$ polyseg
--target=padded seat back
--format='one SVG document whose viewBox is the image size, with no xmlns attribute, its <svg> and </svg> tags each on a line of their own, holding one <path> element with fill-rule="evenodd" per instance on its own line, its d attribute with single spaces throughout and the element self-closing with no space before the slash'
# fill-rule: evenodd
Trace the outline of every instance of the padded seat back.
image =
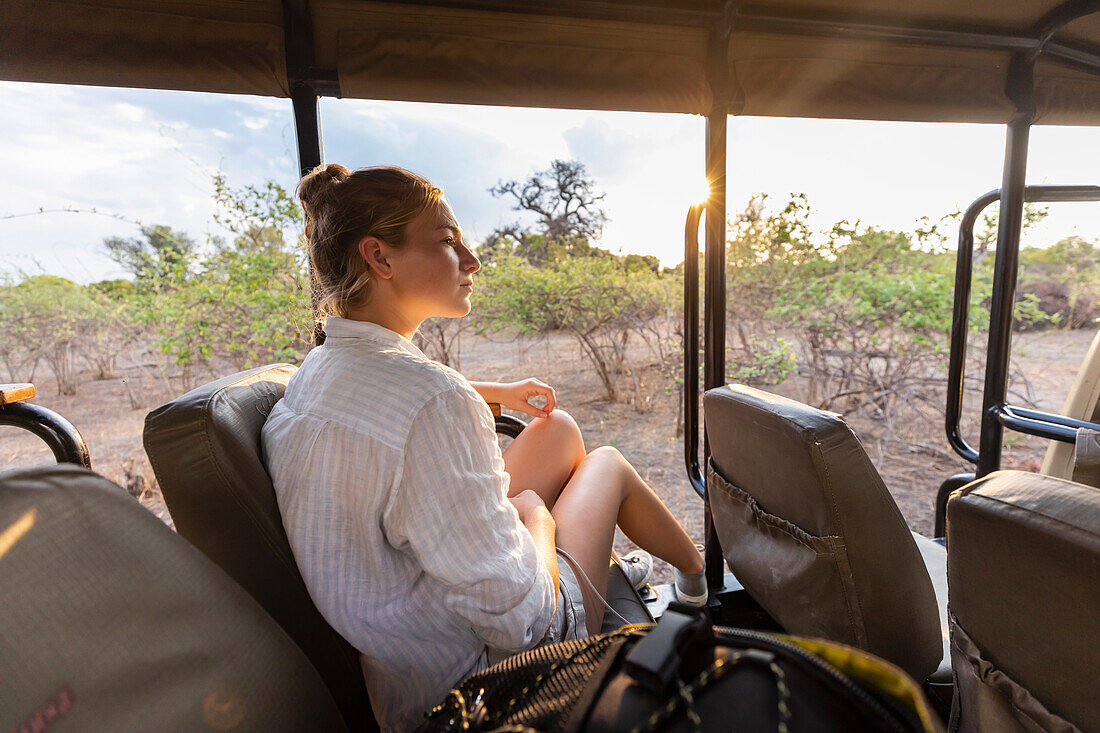
<svg viewBox="0 0 1100 733">
<path fill-rule="evenodd" d="M 1079 369 L 1072 387 L 1062 408 L 1061 414 L 1076 419 L 1092 422 L 1100 422 L 1100 331 L 1098 331 Z M 1048 447 L 1040 473 L 1064 479 L 1074 479 L 1077 456 L 1074 445 L 1060 441 L 1052 440 Z M 1092 472 L 1095 476 L 1096 470 L 1093 466 Z"/>
<path fill-rule="evenodd" d="M 1100 668 L 1100 490 L 1061 479 L 1017 471 L 997 471 L 954 492 L 948 503 L 947 517 L 952 661 L 957 687 L 952 729 L 965 731 L 1100 730 L 1100 706 L 1097 702 L 1097 672 Z"/>
<path fill-rule="evenodd" d="M 351 729 L 376 729 L 363 679 L 358 652 L 328 625 L 312 602 L 296 564 L 283 526 L 272 484 L 261 459 L 260 431 L 276 401 L 281 398 L 295 366 L 277 364 L 238 373 L 202 386 L 150 412 L 145 421 L 144 444 L 177 530 L 244 587 L 302 648 L 327 684 Z"/>
<path fill-rule="evenodd" d="M 928 570 L 900 512 L 856 436 L 840 417 L 752 387 L 732 385 L 707 391 L 704 398 L 705 421 L 711 454 L 707 483 L 713 519 L 729 566 L 753 598 L 790 633 L 822 637 L 856 646 L 893 662 L 921 681 L 937 670 L 944 655 L 939 612 Z"/>
<path fill-rule="evenodd" d="M 287 635 L 238 584 L 112 482 L 84 468 L 68 464 L 0 473 L 0 680 L 0 731 L 80 730 L 85 731 L 346 731 L 337 707 L 314 667 Z"/>
</svg>

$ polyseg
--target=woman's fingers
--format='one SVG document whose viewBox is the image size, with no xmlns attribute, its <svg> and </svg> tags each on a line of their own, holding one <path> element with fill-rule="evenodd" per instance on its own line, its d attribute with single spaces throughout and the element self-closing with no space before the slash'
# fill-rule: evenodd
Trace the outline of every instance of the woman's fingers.
<svg viewBox="0 0 1100 733">
<path fill-rule="evenodd" d="M 547 391 L 546 392 L 547 403 L 545 409 L 547 414 L 551 413 L 556 408 L 556 394 L 554 389 L 548 385 L 544 385 Z"/>
<path fill-rule="evenodd" d="M 511 405 L 510 407 L 533 417 L 546 417 L 549 413 L 543 409 L 535 406 L 526 400 L 520 400 L 515 405 Z"/>
<path fill-rule="evenodd" d="M 554 389 L 548 385 L 537 379 L 528 379 L 529 388 L 524 400 L 530 404 L 530 399 L 534 397 L 543 397 L 546 401 L 545 406 L 541 408 L 535 408 L 540 411 L 540 416 L 544 417 L 550 414 L 556 406 L 556 397 Z"/>
<path fill-rule="evenodd" d="M 517 397 L 516 404 L 510 406 L 520 411 L 535 417 L 546 417 L 552 412 L 556 405 L 556 396 L 553 388 L 537 379 L 528 379 L 515 385 L 517 389 Z M 540 396 L 546 400 L 545 405 L 541 407 L 531 403 L 531 400 Z"/>
</svg>

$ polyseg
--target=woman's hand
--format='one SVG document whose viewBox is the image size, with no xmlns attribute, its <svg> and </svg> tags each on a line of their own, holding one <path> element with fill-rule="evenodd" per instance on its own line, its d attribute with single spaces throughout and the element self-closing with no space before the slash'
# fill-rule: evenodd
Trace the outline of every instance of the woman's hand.
<svg viewBox="0 0 1100 733">
<path fill-rule="evenodd" d="M 504 407 L 524 413 L 533 417 L 547 417 L 555 409 L 556 403 L 555 390 L 540 380 L 533 378 L 511 383 L 478 383 L 472 384 L 486 401 L 499 403 Z M 531 403 L 531 400 L 539 397 L 545 398 L 545 407 L 539 407 Z"/>
<path fill-rule="evenodd" d="M 509 501 L 513 504 L 517 511 L 521 522 L 526 524 L 533 520 L 535 514 L 540 508 L 545 509 L 545 505 L 540 496 L 533 490 L 527 489 L 512 497 L 509 497 Z"/>
</svg>

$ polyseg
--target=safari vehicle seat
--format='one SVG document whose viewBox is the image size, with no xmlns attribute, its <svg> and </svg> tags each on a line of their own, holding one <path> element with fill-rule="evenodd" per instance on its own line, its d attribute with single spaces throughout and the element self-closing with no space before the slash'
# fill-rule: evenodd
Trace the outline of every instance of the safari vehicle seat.
<svg viewBox="0 0 1100 733">
<path fill-rule="evenodd" d="M 0 695 L 0 731 L 72 730 L 111 731 L 214 730 L 290 732 L 346 730 L 338 710 L 325 685 L 300 649 L 238 584 L 112 482 L 84 468 L 67 464 L 0 473 Z"/>
<path fill-rule="evenodd" d="M 318 669 L 352 730 L 366 730 L 376 726 L 366 693 L 357 651 L 329 626 L 311 600 L 294 559 L 283 525 L 272 485 L 261 459 L 260 435 L 263 424 L 296 368 L 283 363 L 234 374 L 197 388 L 149 413 L 145 422 L 144 445 L 178 531 L 212 559 L 254 596 L 300 646 Z M 616 564 L 611 565 L 606 596 L 612 607 L 632 624 L 653 619 Z M 606 613 L 604 631 L 621 625 L 612 613 Z"/>
<path fill-rule="evenodd" d="M 1095 449 L 1089 450 L 1092 446 L 1088 441 L 1088 436 L 1078 431 L 1078 446 L 1056 440 L 1050 441 L 1040 472 L 1045 475 L 1088 483 L 1092 485 L 1100 485 L 1100 470 Z M 1079 369 L 1073 385 L 1063 406 L 1061 414 L 1071 418 L 1092 422 L 1100 422 L 1100 331 L 1098 331 Z"/>
<path fill-rule="evenodd" d="M 198 548 L 250 593 L 302 648 L 328 686 L 350 729 L 357 730 L 378 729 L 365 688 L 358 651 L 331 627 L 316 608 L 301 577 L 286 536 L 271 482 L 261 459 L 260 432 L 269 414 L 296 368 L 286 364 L 276 364 L 237 373 L 199 387 L 150 412 L 146 418 L 143 437 L 144 446 L 178 532 Z"/>
<path fill-rule="evenodd" d="M 951 681 L 946 618 L 946 550 L 939 544 L 910 532 L 898 508 L 855 434 L 838 416 L 762 390 L 736 384 L 709 390 L 704 397 L 705 420 L 711 453 L 707 484 L 714 523 L 729 567 L 751 596 L 786 630 L 795 634 L 821 637 L 858 647 L 891 661 L 917 679 L 948 685 Z"/>
<path fill-rule="evenodd" d="M 1097 703 L 1097 674 L 1100 662 L 1100 491 L 1092 487 L 1022 471 L 997 471 L 952 493 L 947 510 L 952 661 L 957 687 L 951 729 L 962 731 L 1100 730 L 1100 707 Z"/>
</svg>

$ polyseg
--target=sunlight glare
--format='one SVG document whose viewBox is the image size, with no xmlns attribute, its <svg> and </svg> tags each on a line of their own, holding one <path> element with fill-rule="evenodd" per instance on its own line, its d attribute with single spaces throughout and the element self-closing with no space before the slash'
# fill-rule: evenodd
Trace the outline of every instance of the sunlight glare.
<svg viewBox="0 0 1100 733">
<path fill-rule="evenodd" d="M 6 554 L 16 543 L 22 537 L 34 526 L 36 518 L 36 509 L 33 508 L 23 514 L 19 520 L 0 533 L 0 556 Z"/>
<path fill-rule="evenodd" d="M 707 202 L 710 197 L 711 189 L 709 180 L 704 177 L 695 180 L 690 200 L 692 204 L 703 204 Z"/>
</svg>

